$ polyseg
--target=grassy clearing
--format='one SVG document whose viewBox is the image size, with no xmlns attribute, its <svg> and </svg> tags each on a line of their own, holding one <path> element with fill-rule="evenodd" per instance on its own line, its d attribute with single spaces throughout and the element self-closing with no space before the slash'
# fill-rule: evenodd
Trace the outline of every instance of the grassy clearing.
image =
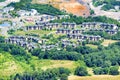
<svg viewBox="0 0 120 80">
<path fill-rule="evenodd" d="M 28 31 L 28 33 L 35 33 L 40 35 L 47 34 L 51 33 L 52 31 L 40 30 L 31 30 L 33 31 Z"/>
<path fill-rule="evenodd" d="M 33 5 L 34 3 L 38 3 L 40 1 L 36 0 L 32 0 Z"/>
<path fill-rule="evenodd" d="M 0 9 L 4 8 L 2 7 L 4 6 L 0 6 Z"/>
<path fill-rule="evenodd" d="M 60 60 L 33 60 L 32 59 L 31 64 L 36 66 L 36 70 L 39 70 L 41 68 L 43 70 L 45 70 L 49 68 L 56 68 L 63 67 L 67 68 L 71 70 L 73 70 L 78 66 L 80 65 L 74 62 L 74 61 Z"/>
<path fill-rule="evenodd" d="M 45 35 L 52 34 L 53 34 L 54 37 L 57 38 L 61 36 L 64 36 L 64 34 L 56 34 L 56 31 L 54 30 L 51 31 L 47 30 L 32 30 L 30 31 L 17 31 L 13 34 L 16 35 L 20 35 L 33 34 L 39 35 L 41 37 Z"/>
<path fill-rule="evenodd" d="M 27 33 L 23 31 L 17 31 L 13 34 L 16 35 L 25 35 Z"/>
<path fill-rule="evenodd" d="M 85 64 L 79 61 L 75 62 L 76 61 L 61 60 L 40 60 L 36 57 L 32 57 L 29 61 L 29 63 L 23 60 L 19 61 L 13 56 L 11 54 L 7 53 L 0 53 L 0 79 L 2 78 L 6 79 L 5 78 L 10 76 L 11 75 L 15 75 L 13 74 L 25 72 L 27 71 L 28 72 L 36 71 L 45 70 L 49 68 L 55 68 L 64 67 L 69 69 L 73 72 L 76 67 L 79 66 L 83 65 Z"/>
<path fill-rule="evenodd" d="M 66 34 L 59 34 L 53 33 L 53 36 L 56 38 L 61 37 L 59 36 L 64 36 Z"/>
<path fill-rule="evenodd" d="M 55 31 L 53 31 L 41 30 L 33 30 L 29 31 L 17 31 L 13 34 L 16 35 L 21 35 L 32 34 L 36 34 L 42 36 L 45 34 L 49 34 L 50 33 Z"/>
<path fill-rule="evenodd" d="M 68 80 L 120 80 L 120 75 L 116 76 L 106 75 L 97 75 L 93 76 L 81 77 L 72 75 L 71 77 L 70 75 Z"/>
<path fill-rule="evenodd" d="M 21 65 L 19 65 L 12 55 L 11 55 L 8 53 L 3 53 L 5 54 L 1 53 L 0 54 L 0 65 L 1 63 L 0 68 L 0 75 L 1 73 L 0 77 L 7 76 L 12 75 L 10 74 L 20 73 L 24 70 L 22 68 Z"/>
<path fill-rule="evenodd" d="M 26 21 L 25 26 L 32 26 L 36 24 L 33 22 L 27 22 Z"/>
<path fill-rule="evenodd" d="M 99 47 L 96 45 L 90 44 L 86 44 L 86 46 L 90 47 L 95 49 Z"/>
<path fill-rule="evenodd" d="M 104 46 L 108 46 L 108 45 L 119 41 L 115 40 L 103 40 L 105 41 L 101 44 Z"/>
</svg>

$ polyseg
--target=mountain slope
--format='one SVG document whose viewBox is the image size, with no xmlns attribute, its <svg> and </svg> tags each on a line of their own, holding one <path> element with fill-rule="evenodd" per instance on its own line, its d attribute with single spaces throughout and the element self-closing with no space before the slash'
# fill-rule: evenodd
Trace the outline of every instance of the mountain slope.
<svg viewBox="0 0 120 80">
<path fill-rule="evenodd" d="M 91 15 L 89 13 L 89 9 L 85 3 L 81 0 L 33 0 L 32 3 L 46 4 L 50 4 L 57 8 L 61 10 L 65 10 L 66 12 L 71 13 L 78 16 L 86 16 L 84 17 Z"/>
</svg>

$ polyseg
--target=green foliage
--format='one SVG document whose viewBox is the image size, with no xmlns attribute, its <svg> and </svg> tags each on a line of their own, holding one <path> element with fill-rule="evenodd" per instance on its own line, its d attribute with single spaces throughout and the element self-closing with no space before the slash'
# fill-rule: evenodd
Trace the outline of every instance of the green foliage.
<svg viewBox="0 0 120 80">
<path fill-rule="evenodd" d="M 28 6 L 31 6 L 28 8 L 32 9 L 36 9 L 39 13 L 43 14 L 56 15 L 60 15 L 64 13 L 62 12 L 58 9 L 53 7 L 52 5 L 46 4 L 32 4 Z"/>
<path fill-rule="evenodd" d="M 103 66 L 102 64 L 102 68 L 110 67 L 111 66 L 111 62 L 109 61 L 104 61 Z"/>
<path fill-rule="evenodd" d="M 88 74 L 86 67 L 77 67 L 74 74 L 80 76 L 87 76 Z"/>
<path fill-rule="evenodd" d="M 106 33 L 107 32 L 97 31 L 86 31 L 88 32 L 84 32 L 83 34 L 96 35 L 96 36 L 99 35 L 104 38 L 107 39 L 111 37 L 112 36 Z"/>
<path fill-rule="evenodd" d="M 34 56 L 39 56 L 41 52 L 41 49 L 35 49 L 30 53 Z"/>
<path fill-rule="evenodd" d="M 16 9 L 15 10 L 25 9 L 26 11 L 29 6 L 27 5 L 31 4 L 31 1 L 33 0 L 20 0 L 20 2 L 18 2 L 14 3 L 14 2 L 9 4 L 9 5 L 6 6 L 12 6 Z"/>
<path fill-rule="evenodd" d="M 60 36 L 56 39 L 60 40 L 66 38 L 66 35 L 61 35 L 63 36 Z"/>
<path fill-rule="evenodd" d="M 0 36 L 0 43 L 4 43 L 5 39 L 3 36 Z"/>
<path fill-rule="evenodd" d="M 119 70 L 118 72 L 119 67 L 118 66 L 114 66 L 110 68 L 110 70 L 109 74 L 112 75 L 119 75 Z"/>
<path fill-rule="evenodd" d="M 41 14 L 55 15 L 58 15 L 65 14 L 59 10 L 60 9 L 55 8 L 51 5 L 47 4 L 31 4 L 31 1 L 33 0 L 21 0 L 20 2 L 14 3 L 9 4 L 8 6 L 12 6 L 15 7 L 15 10 L 20 10 L 21 9 L 26 10 L 35 9 Z"/>
<path fill-rule="evenodd" d="M 70 72 L 68 69 L 64 68 L 55 68 L 51 69 L 47 69 L 46 71 L 37 72 L 29 73 L 17 74 L 11 79 L 14 80 L 32 80 L 30 79 L 35 80 L 59 80 L 57 79 L 64 80 L 69 80 L 67 78 L 70 73 Z M 69 71 L 69 73 L 67 72 Z"/>
<path fill-rule="evenodd" d="M 116 40 L 120 40 L 120 30 L 117 34 L 113 35 L 111 39 Z"/>
<path fill-rule="evenodd" d="M 87 46 L 79 46 L 74 49 L 74 50 L 79 53 L 84 54 L 88 54 L 92 52 L 96 51 L 96 49 L 93 49 Z"/>
<path fill-rule="evenodd" d="M 119 63 L 120 57 L 120 53 L 119 55 L 120 51 L 119 52 L 120 45 L 119 44 L 120 42 L 117 42 L 117 43 L 110 45 L 106 48 L 101 48 L 103 47 L 99 48 L 99 51 L 88 54 L 85 55 L 84 58 L 87 66 L 92 67 L 97 67 L 95 66 L 102 67 L 108 67 L 112 65 L 113 66 L 119 64 L 120 66 L 120 61 Z"/>
<path fill-rule="evenodd" d="M 63 60 L 82 60 L 82 55 L 79 54 L 75 52 L 68 52 L 62 51 L 58 51 L 58 52 L 53 54 L 52 56 L 51 54 L 52 58 L 53 59 L 57 59 L 60 60 L 58 59 Z"/>
<path fill-rule="evenodd" d="M 59 74 L 64 74 L 69 75 L 70 74 L 70 70 L 66 68 L 61 67 L 57 69 L 59 69 Z"/>
<path fill-rule="evenodd" d="M 26 53 L 24 49 L 20 47 L 16 46 L 14 46 L 11 50 L 11 54 L 14 55 L 26 55 Z"/>
<path fill-rule="evenodd" d="M 9 52 L 13 55 L 26 55 L 26 51 L 21 47 L 16 45 L 3 43 L 0 43 L 0 50 L 4 51 Z"/>
<path fill-rule="evenodd" d="M 4 2 L 6 0 L 0 0 L 0 2 Z"/>
<path fill-rule="evenodd" d="M 38 59 L 46 59 L 61 60 L 84 60 L 87 66 L 90 67 L 100 67 L 104 68 L 112 66 L 119 64 L 120 66 L 120 61 L 119 63 L 120 58 L 119 51 L 120 53 L 119 49 L 120 45 L 119 42 L 112 45 L 110 45 L 107 47 L 100 46 L 96 49 L 93 49 L 89 47 L 83 46 L 79 46 L 75 48 L 69 47 L 71 46 L 66 47 L 66 50 L 68 51 L 62 50 L 53 49 L 48 51 L 46 50 L 47 51 L 42 51 L 38 49 L 39 50 L 35 51 L 33 50 L 32 54 L 34 54 L 40 58 Z"/>
<path fill-rule="evenodd" d="M 112 75 L 118 75 L 119 74 L 118 69 L 118 67 L 114 66 L 116 67 L 111 67 L 107 68 L 109 67 L 104 68 L 98 67 L 93 69 L 93 71 L 95 75 L 99 75 L 108 74 L 108 73 Z"/>
<path fill-rule="evenodd" d="M 109 18 L 105 16 L 89 17 L 85 18 L 83 17 L 79 17 L 72 15 L 70 15 L 70 18 L 66 19 L 56 20 L 50 21 L 52 22 L 56 22 L 60 23 L 65 22 L 75 22 L 77 24 L 82 24 L 84 22 L 97 22 L 95 21 L 100 22 L 109 23 L 114 24 L 118 24 L 116 25 L 120 26 L 120 23 L 118 21 L 111 18 Z"/>
<path fill-rule="evenodd" d="M 94 10 L 90 10 L 90 13 L 91 15 L 94 14 Z"/>
<path fill-rule="evenodd" d="M 14 18 L 19 16 L 15 11 L 11 11 L 9 12 L 12 17 L 14 17 Z"/>
<path fill-rule="evenodd" d="M 66 74 L 62 74 L 60 77 L 60 80 L 68 80 L 68 76 Z"/>
<path fill-rule="evenodd" d="M 95 75 L 97 75 L 108 74 L 109 72 L 109 68 L 103 68 L 97 67 L 99 68 L 94 68 L 93 71 Z"/>
<path fill-rule="evenodd" d="M 11 35 L 14 34 L 15 30 L 11 29 L 6 32 Z"/>
<path fill-rule="evenodd" d="M 107 4 L 103 6 L 102 7 L 101 9 L 106 11 L 112 9 L 114 9 L 114 6 L 110 4 Z"/>
<path fill-rule="evenodd" d="M 96 6 L 96 7 L 104 4 L 105 5 L 101 8 L 104 10 L 107 10 L 114 9 L 114 6 L 119 6 L 120 5 L 120 1 L 118 0 L 93 0 L 93 5 Z"/>
<path fill-rule="evenodd" d="M 42 38 L 47 39 L 49 39 L 53 38 L 53 34 L 49 34 L 49 35 L 44 34 Z"/>
<path fill-rule="evenodd" d="M 94 3 L 92 4 L 96 7 L 103 4 L 102 1 L 98 2 L 100 1 L 93 0 Z M 96 2 L 95 3 L 95 1 L 96 1 Z"/>
<path fill-rule="evenodd" d="M 45 51 L 45 52 L 40 54 L 39 57 L 41 59 L 47 59 L 60 60 L 76 60 L 74 61 L 79 60 L 83 60 L 83 56 L 80 54 L 76 52 L 69 52 L 67 51 L 54 49 L 54 50 Z"/>
<path fill-rule="evenodd" d="M 74 50 L 73 46 L 66 46 L 66 51 L 70 52 L 74 51 Z"/>
<path fill-rule="evenodd" d="M 116 32 L 118 33 L 114 35 L 111 35 L 105 32 L 101 31 L 86 31 L 88 32 L 84 32 L 83 34 L 96 35 L 96 36 L 99 35 L 105 39 L 120 40 L 120 31 Z"/>
</svg>

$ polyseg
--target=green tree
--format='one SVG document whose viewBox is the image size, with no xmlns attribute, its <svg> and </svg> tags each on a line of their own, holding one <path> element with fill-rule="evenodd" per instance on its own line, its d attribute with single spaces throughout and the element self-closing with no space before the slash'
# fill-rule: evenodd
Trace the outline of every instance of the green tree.
<svg viewBox="0 0 120 80">
<path fill-rule="evenodd" d="M 41 49 L 35 49 L 30 53 L 34 56 L 39 56 L 40 52 L 41 54 Z"/>
<path fill-rule="evenodd" d="M 106 68 L 96 67 L 98 68 L 94 68 L 93 71 L 95 75 L 108 74 L 109 72 L 109 68 L 108 67 Z"/>
<path fill-rule="evenodd" d="M 75 69 L 75 73 L 73 74 L 80 76 L 87 76 L 88 74 L 86 67 L 78 67 Z"/>
<path fill-rule="evenodd" d="M 90 13 L 91 15 L 94 14 L 94 10 L 90 10 Z"/>
<path fill-rule="evenodd" d="M 0 36 L 0 43 L 4 43 L 5 39 L 3 36 Z"/>
<path fill-rule="evenodd" d="M 61 80 L 68 80 L 68 75 L 64 74 L 61 74 L 60 79 Z"/>
<path fill-rule="evenodd" d="M 70 74 L 70 70 L 66 68 L 61 67 L 57 69 L 59 69 L 59 74 L 64 74 L 69 75 Z"/>
<path fill-rule="evenodd" d="M 71 46 L 66 46 L 66 50 L 69 52 L 74 51 L 74 48 Z"/>
<path fill-rule="evenodd" d="M 109 74 L 112 75 L 119 75 L 119 70 L 118 72 L 119 67 L 118 66 L 114 66 L 110 68 Z"/>
<path fill-rule="evenodd" d="M 102 74 L 102 70 L 99 66 L 98 68 L 94 68 L 93 71 L 95 75 L 99 75 Z"/>
</svg>

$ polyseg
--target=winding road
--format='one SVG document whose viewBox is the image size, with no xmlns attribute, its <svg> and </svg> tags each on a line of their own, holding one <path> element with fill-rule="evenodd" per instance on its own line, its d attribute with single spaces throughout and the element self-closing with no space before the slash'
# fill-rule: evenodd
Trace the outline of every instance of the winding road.
<svg viewBox="0 0 120 80">
<path fill-rule="evenodd" d="M 101 8 L 103 5 L 102 6 L 94 7 L 92 3 L 92 0 L 82 0 L 87 3 L 88 3 L 90 8 L 93 10 L 94 10 L 95 14 L 95 15 L 92 16 L 106 16 L 110 18 L 117 19 L 115 20 L 120 20 L 120 11 L 118 12 L 107 11 L 101 10 Z"/>
<path fill-rule="evenodd" d="M 89 5 L 92 10 L 94 10 L 95 14 L 95 16 L 106 16 L 110 18 L 112 18 L 118 20 L 120 19 L 120 11 L 118 12 L 107 11 L 101 10 L 101 8 L 102 6 L 95 7 L 91 4 L 93 3 L 91 1 Z"/>
</svg>

